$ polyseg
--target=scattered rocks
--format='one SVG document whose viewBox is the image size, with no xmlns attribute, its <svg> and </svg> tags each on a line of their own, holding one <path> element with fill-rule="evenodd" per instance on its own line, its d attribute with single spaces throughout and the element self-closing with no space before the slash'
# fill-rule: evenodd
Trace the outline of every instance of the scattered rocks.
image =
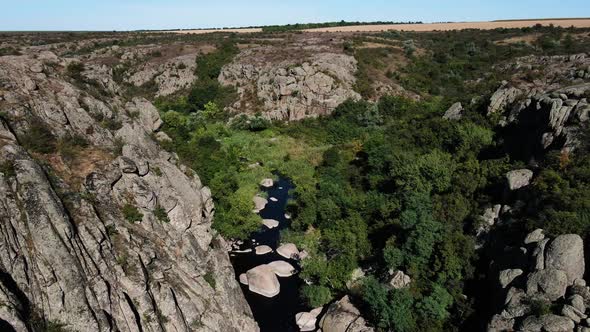
<svg viewBox="0 0 590 332">
<path fill-rule="evenodd" d="M 519 169 L 521 170 L 516 170 L 508 172 L 506 176 L 508 182 L 508 186 L 511 191 L 517 190 L 522 188 L 528 186 L 533 176 L 533 171 L 526 169 Z"/>
</svg>

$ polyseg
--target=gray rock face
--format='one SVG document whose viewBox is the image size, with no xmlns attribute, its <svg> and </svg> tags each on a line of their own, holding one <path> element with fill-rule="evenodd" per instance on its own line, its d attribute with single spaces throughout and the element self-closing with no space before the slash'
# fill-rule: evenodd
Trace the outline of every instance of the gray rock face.
<svg viewBox="0 0 590 332">
<path fill-rule="evenodd" d="M 445 113 L 443 117 L 444 119 L 451 120 L 460 120 L 462 117 L 463 106 L 460 102 L 456 102 L 458 103 L 453 104 Z"/>
<path fill-rule="evenodd" d="M 229 109 L 236 113 L 254 113 L 260 110 L 266 118 L 276 120 L 300 120 L 307 117 L 315 117 L 328 114 L 341 103 L 348 99 L 357 99 L 361 97 L 352 89 L 355 82 L 354 74 L 357 68 L 357 63 L 354 57 L 343 54 L 329 53 L 318 53 L 298 64 L 288 61 L 277 63 L 259 63 L 253 59 L 257 54 L 255 50 L 243 51 L 231 64 L 224 66 L 218 79 L 224 85 L 234 85 L 238 87 L 238 92 L 241 100 Z M 253 96 L 257 101 L 246 101 L 248 96 Z"/>
<path fill-rule="evenodd" d="M 506 288 L 514 279 L 523 274 L 523 270 L 519 269 L 508 269 L 500 272 L 499 279 L 500 284 L 502 288 Z"/>
<path fill-rule="evenodd" d="M 568 285 L 572 285 L 576 279 L 583 279 L 585 269 L 584 252 L 584 247 L 582 238 L 579 235 L 573 234 L 559 236 L 549 243 L 545 255 L 545 268 L 558 269 L 564 271 L 567 276 Z"/>
<path fill-rule="evenodd" d="M 562 146 L 555 146 L 565 152 L 570 152 L 578 146 L 583 136 L 580 135 L 580 125 L 588 121 L 588 103 L 585 96 L 590 90 L 590 85 L 587 81 L 590 75 L 586 70 L 590 64 L 590 58 L 585 53 L 573 56 L 530 56 L 517 59 L 514 63 L 502 65 L 497 68 L 500 72 L 508 73 L 512 78 L 510 83 L 506 82 L 497 90 L 491 98 L 487 114 L 498 113 L 507 114 L 498 123 L 503 126 L 512 125 L 518 127 L 521 120 L 529 124 L 532 118 L 537 120 L 538 144 L 540 148 L 546 149 L 558 142 Z M 522 78 L 532 70 L 543 70 L 543 78 L 532 81 Z M 585 72 L 581 78 L 576 73 Z M 528 132 L 532 128 L 527 127 Z"/>
<path fill-rule="evenodd" d="M 339 301 L 331 305 L 324 316 L 320 319 L 320 326 L 323 332 L 340 332 L 344 331 L 351 332 L 373 332 L 374 330 L 372 327 L 368 326 L 364 319 L 360 316 L 360 312 L 358 310 L 350 301 L 349 297 L 346 296 Z"/>
<path fill-rule="evenodd" d="M 0 317 L 18 331 L 26 331 L 30 320 L 28 313 L 35 311 L 41 318 L 57 323 L 72 331 L 189 331 L 197 329 L 208 331 L 258 331 L 257 326 L 233 274 L 223 240 L 212 232 L 213 204 L 210 190 L 202 185 L 197 175 L 187 168 L 181 170 L 174 158 L 150 138 L 162 123 L 156 110 L 147 100 L 138 98 L 129 102 L 106 92 L 100 100 L 60 75 L 59 57 L 24 56 L 0 58 L 0 73 L 2 89 L 9 87 L 0 106 L 0 111 L 6 112 L 10 127 L 0 120 L 0 163 L 9 165 L 14 172 L 0 176 L 0 271 L 15 281 L 7 285 L 0 280 Z M 80 136 L 88 140 L 79 164 L 58 163 L 48 156 L 37 157 L 46 160 L 43 165 L 14 140 L 27 134 L 33 120 L 46 126 L 56 140 Z M 108 70 L 88 66 L 83 75 L 100 78 L 98 85 L 109 91 L 118 90 Z M 129 204 L 143 216 L 134 222 L 128 221 L 121 209 Z M 156 207 L 164 210 L 168 221 L 162 221 L 155 214 Z M 206 274 L 215 278 L 215 285 L 209 284 Z M 123 147 L 122 154 L 114 148 L 120 143 Z M 105 121 L 121 124 L 117 126 L 104 125 Z M 59 161 L 60 150 L 54 154 Z"/>
<path fill-rule="evenodd" d="M 527 294 L 532 295 L 540 293 L 552 301 L 554 301 L 564 296 L 568 285 L 568 282 L 566 273 L 560 270 L 546 268 L 546 269 L 534 272 L 528 276 L 527 287 Z"/>
<path fill-rule="evenodd" d="M 393 276 L 389 283 L 393 288 L 398 289 L 404 288 L 408 286 L 411 282 L 411 278 L 402 271 L 396 271 Z"/>
<path fill-rule="evenodd" d="M 528 234 L 525 239 L 524 242 L 526 244 L 536 243 L 539 242 L 545 238 L 544 231 L 545 230 L 540 229 L 536 229 L 536 230 Z"/>
<path fill-rule="evenodd" d="M 511 171 L 506 174 L 506 178 L 508 183 L 509 190 L 516 190 L 520 189 L 529 185 L 531 180 L 533 176 L 533 171 L 526 169 L 521 169 L 519 170 L 515 170 Z"/>
<path fill-rule="evenodd" d="M 575 325 L 573 321 L 569 318 L 561 316 L 553 315 L 552 314 L 539 317 L 534 316 L 530 316 L 525 319 L 522 324 L 521 329 L 523 331 L 531 331 L 562 332 L 573 331 Z"/>
</svg>

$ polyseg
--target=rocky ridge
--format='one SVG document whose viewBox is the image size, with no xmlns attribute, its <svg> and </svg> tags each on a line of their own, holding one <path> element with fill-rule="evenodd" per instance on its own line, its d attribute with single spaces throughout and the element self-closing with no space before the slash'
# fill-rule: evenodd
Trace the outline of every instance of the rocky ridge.
<svg viewBox="0 0 590 332">
<path fill-rule="evenodd" d="M 47 50 L 23 55 L 0 57 L 0 219 L 0 303 L 0 320 L 18 331 L 54 325 L 77 331 L 254 331 L 259 330 L 233 274 L 223 240 L 210 230 L 214 211 L 210 190 L 203 186 L 195 173 L 179 164 L 176 157 L 161 149 L 152 137 L 157 134 L 162 122 L 157 111 L 150 102 L 142 98 L 124 99 L 110 69 L 97 65 L 87 65 L 80 74 L 82 79 L 68 78 L 65 73 L 66 64 L 81 60 L 60 57 Z M 80 137 L 84 137 L 84 143 L 73 145 Z M 31 140 L 40 134 L 43 140 Z"/>
<path fill-rule="evenodd" d="M 515 248 L 515 257 L 512 261 L 515 266 L 499 271 L 497 287 L 501 290 L 502 298 L 500 312 L 494 316 L 488 325 L 488 331 L 511 331 L 515 329 L 525 331 L 574 331 L 586 331 L 590 328 L 588 324 L 586 312 L 590 309 L 590 287 L 587 287 L 584 278 L 585 267 L 583 239 L 577 234 L 561 235 L 553 239 L 544 237 L 542 230 L 537 230 L 527 235 L 520 248 Z"/>
<path fill-rule="evenodd" d="M 498 71 L 514 73 L 510 81 L 504 81 L 497 91 L 491 96 L 488 108 L 488 115 L 501 114 L 499 124 L 503 127 L 526 133 L 526 142 L 531 144 L 530 149 L 541 152 L 553 147 L 561 149 L 565 152 L 571 152 L 578 144 L 581 139 L 579 127 L 588 123 L 590 107 L 588 100 L 590 93 L 590 56 L 586 54 L 579 54 L 570 56 L 546 56 L 540 57 L 532 56 L 521 58 L 513 63 L 498 67 Z"/>
<path fill-rule="evenodd" d="M 347 99 L 359 99 L 360 95 L 353 90 L 355 79 L 354 74 L 357 68 L 357 62 L 355 58 L 349 55 L 326 52 L 318 52 L 304 59 L 283 60 L 277 63 L 260 63 L 252 60 L 258 56 L 258 50 L 246 50 L 236 57 L 231 64 L 224 66 L 218 79 L 224 85 L 236 86 L 240 99 L 229 109 L 235 113 L 252 113 L 261 112 L 267 119 L 292 121 L 329 114 L 334 109 Z"/>
</svg>

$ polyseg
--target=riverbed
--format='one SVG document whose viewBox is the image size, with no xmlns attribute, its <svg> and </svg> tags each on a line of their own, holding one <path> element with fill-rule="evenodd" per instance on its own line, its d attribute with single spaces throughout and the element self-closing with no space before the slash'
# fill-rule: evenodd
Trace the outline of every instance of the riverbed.
<svg viewBox="0 0 590 332">
<path fill-rule="evenodd" d="M 280 231 L 290 227 L 290 220 L 285 217 L 286 207 L 289 196 L 289 190 L 294 187 L 288 179 L 279 177 L 272 188 L 264 190 L 268 195 L 268 203 L 264 209 L 260 211 L 260 216 L 265 219 L 273 219 L 279 221 L 279 227 L 272 229 L 268 229 L 264 226 L 242 245 L 239 250 L 253 249 L 252 253 L 232 254 L 230 258 L 235 271 L 237 281 L 239 275 L 246 272 L 250 269 L 262 264 L 266 264 L 278 260 L 287 261 L 297 268 L 299 264 L 293 260 L 286 259 L 276 253 L 276 249 L 280 243 Z M 275 332 L 279 331 L 292 332 L 300 331 L 295 322 L 295 315 L 300 312 L 311 310 L 300 298 L 299 291 L 303 283 L 299 276 L 295 275 L 290 277 L 279 277 L 280 287 L 280 293 L 271 299 L 249 291 L 248 286 L 240 284 L 246 299 L 262 332 Z M 269 245 L 274 252 L 264 255 L 255 255 L 254 248 L 259 245 Z M 275 198 L 277 202 L 270 200 L 271 196 Z"/>
</svg>

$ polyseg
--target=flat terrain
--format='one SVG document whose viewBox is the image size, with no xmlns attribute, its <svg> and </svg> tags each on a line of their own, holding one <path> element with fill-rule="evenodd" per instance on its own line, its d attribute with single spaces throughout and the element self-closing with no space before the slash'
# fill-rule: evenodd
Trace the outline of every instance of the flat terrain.
<svg viewBox="0 0 590 332">
<path fill-rule="evenodd" d="M 552 24 L 555 26 L 566 27 L 590 28 L 590 18 L 582 18 L 578 19 L 550 19 L 528 20 L 514 20 L 483 22 L 467 22 L 445 23 L 407 24 L 377 25 L 369 25 L 349 26 L 321 28 L 303 30 L 310 32 L 376 32 L 392 30 L 415 31 L 427 32 L 428 31 L 441 31 L 471 29 L 478 29 L 487 30 L 499 28 L 521 28 L 533 26 L 537 24 L 541 24 L 546 26 Z M 225 32 L 248 33 L 262 32 L 262 28 L 247 28 L 241 29 L 238 28 L 234 29 L 211 29 L 189 30 L 173 30 L 168 32 L 186 34 L 203 34 L 217 32 Z"/>
<path fill-rule="evenodd" d="M 537 24 L 541 24 L 546 26 L 552 24 L 555 26 L 566 27 L 574 26 L 580 28 L 586 28 L 590 27 L 590 19 L 552 19 L 550 20 L 527 20 L 505 21 L 479 22 L 442 23 L 414 24 L 378 25 L 347 26 L 326 28 L 310 29 L 305 31 L 318 32 L 376 32 L 392 30 L 417 31 L 421 32 L 432 31 L 462 30 L 465 29 L 476 29 L 489 30 L 499 28 L 521 28 L 533 26 Z"/>
</svg>

